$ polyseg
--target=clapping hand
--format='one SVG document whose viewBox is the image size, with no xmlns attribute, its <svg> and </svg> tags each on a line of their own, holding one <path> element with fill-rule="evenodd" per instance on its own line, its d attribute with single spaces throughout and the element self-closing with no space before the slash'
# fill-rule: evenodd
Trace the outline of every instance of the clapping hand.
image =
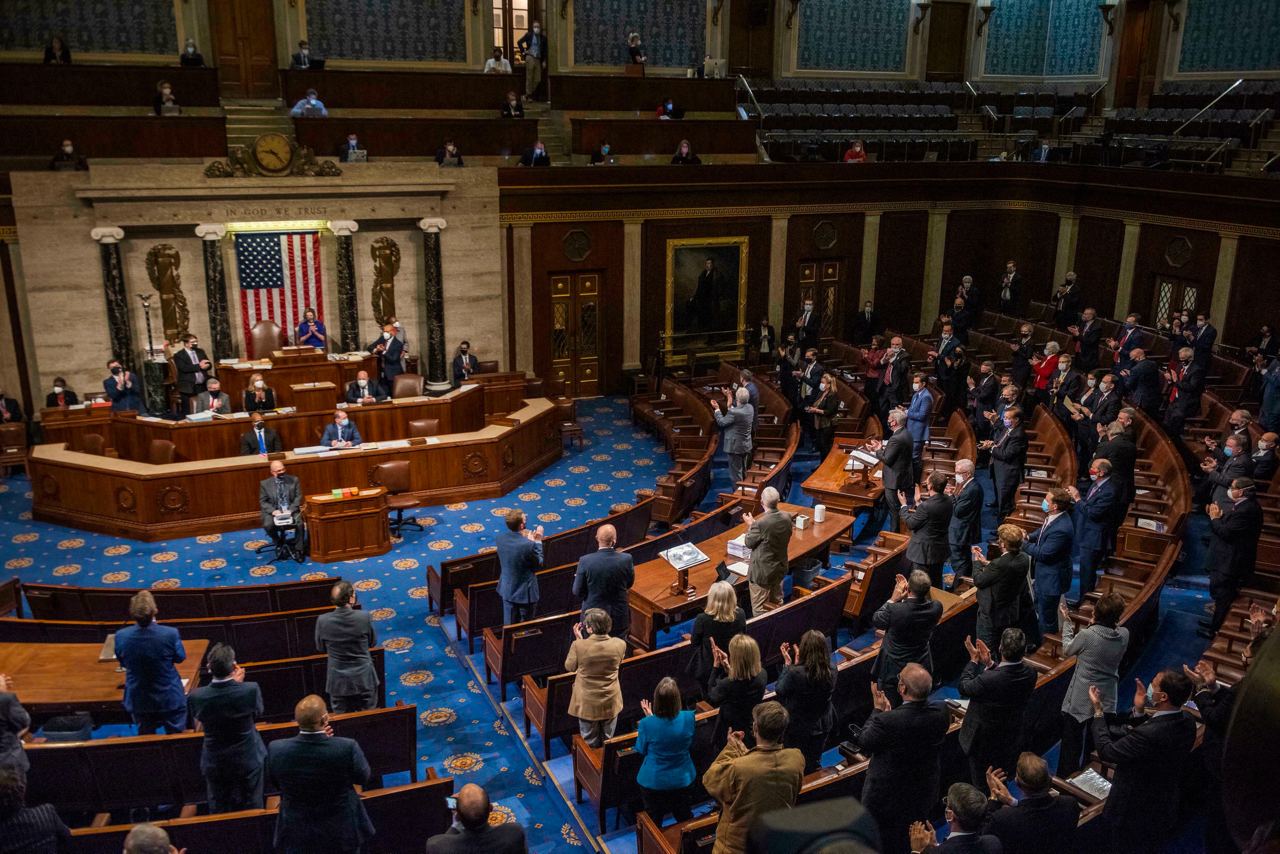
<svg viewBox="0 0 1280 854">
<path fill-rule="evenodd" d="M 652 709 L 650 701 L 647 699 L 641 699 L 640 704 L 643 714 L 647 716 L 653 714 Z"/>
<path fill-rule="evenodd" d="M 237 683 L 243 683 L 246 675 L 246 672 L 242 665 L 237 664 L 230 678 Z"/>
<path fill-rule="evenodd" d="M 975 644 L 977 659 L 984 667 L 990 667 L 992 663 L 992 656 L 990 650 L 980 637 Z"/>
<path fill-rule="evenodd" d="M 12 693 L 14 686 L 13 678 L 0 672 L 0 691 Z"/>
<path fill-rule="evenodd" d="M 1206 507 L 1206 512 L 1211 520 L 1218 520 L 1223 514 L 1221 507 L 1216 504 L 1208 504 Z"/>
<path fill-rule="evenodd" d="M 1145 711 L 1147 698 L 1147 690 L 1146 686 L 1140 678 L 1135 678 L 1135 691 L 1133 703 L 1133 709 L 1135 713 L 1141 714 Z"/>
<path fill-rule="evenodd" d="M 580 622 L 572 624 L 572 632 L 574 637 L 580 640 L 586 638 L 586 634 L 584 624 Z"/>
<path fill-rule="evenodd" d="M 1101 692 L 1097 685 L 1091 684 L 1088 689 L 1089 699 L 1095 714 L 1103 713 L 1103 700 Z"/>
<path fill-rule="evenodd" d="M 718 646 L 713 639 L 709 638 L 713 660 L 713 667 L 727 669 L 729 663 L 727 654 L 722 650 Z"/>
<path fill-rule="evenodd" d="M 1081 498 L 1078 488 L 1073 485 L 1066 487 L 1067 492 L 1068 492 L 1074 501 L 1079 502 Z"/>
<path fill-rule="evenodd" d="M 975 562 L 984 566 L 988 564 L 989 562 L 982 550 L 979 546 L 972 546 L 971 553 Z"/>
<path fill-rule="evenodd" d="M 798 652 L 795 646 L 787 642 L 783 642 L 780 646 L 780 651 L 784 661 L 788 665 L 794 664 L 798 658 Z"/>
<path fill-rule="evenodd" d="M 1211 437 L 1206 437 L 1203 439 L 1203 443 L 1206 448 L 1211 451 L 1215 449 L 1218 445 L 1217 440 Z"/>
<path fill-rule="evenodd" d="M 754 524 L 754 518 L 752 514 L 744 511 L 741 515 L 742 521 L 749 527 Z"/>
<path fill-rule="evenodd" d="M 965 649 L 969 655 L 971 663 L 976 663 L 980 661 L 980 657 L 977 648 L 972 641 L 972 637 L 967 635 L 964 641 Z"/>
<path fill-rule="evenodd" d="M 897 602 L 905 598 L 908 592 L 908 585 L 907 578 L 901 574 L 895 575 L 895 584 L 890 601 Z"/>
<path fill-rule="evenodd" d="M 874 453 L 880 450 L 882 446 L 881 440 L 877 439 L 870 439 L 865 442 L 865 448 L 869 451 Z"/>
<path fill-rule="evenodd" d="M 913 852 L 921 852 L 937 842 L 935 833 L 931 825 L 925 822 L 917 821 L 909 827 L 910 847 Z"/>
<path fill-rule="evenodd" d="M 745 745 L 743 731 L 730 731 L 727 736 L 726 747 L 731 747 L 736 751 L 745 753 L 747 749 Z"/>
<path fill-rule="evenodd" d="M 1017 800 L 1013 798 L 1006 785 L 1006 773 L 1001 769 L 988 767 L 986 771 L 986 782 L 992 799 L 1007 805 L 1012 806 L 1017 804 Z"/>
<path fill-rule="evenodd" d="M 870 686 L 874 709 L 885 712 L 890 711 L 892 707 L 889 699 L 883 691 L 881 691 L 877 682 L 871 681 Z"/>
<path fill-rule="evenodd" d="M 991 440 L 982 440 L 978 446 L 980 450 L 986 450 L 990 449 L 994 446 L 994 442 Z"/>
<path fill-rule="evenodd" d="M 1211 688 L 1216 685 L 1217 679 L 1216 668 L 1212 663 L 1205 660 L 1200 660 L 1194 669 L 1183 666 L 1184 673 L 1190 679 L 1197 691 L 1207 687 Z"/>
<path fill-rule="evenodd" d="M 1249 621 L 1256 632 L 1270 622 L 1266 608 L 1257 603 L 1252 603 L 1249 608 Z"/>
<path fill-rule="evenodd" d="M 1217 467 L 1217 462 L 1207 457 L 1200 465 L 1201 471 L 1209 472 L 1214 471 Z"/>
<path fill-rule="evenodd" d="M 1063 625 L 1070 621 L 1070 612 L 1065 599 L 1059 601 L 1058 610 Z"/>
</svg>

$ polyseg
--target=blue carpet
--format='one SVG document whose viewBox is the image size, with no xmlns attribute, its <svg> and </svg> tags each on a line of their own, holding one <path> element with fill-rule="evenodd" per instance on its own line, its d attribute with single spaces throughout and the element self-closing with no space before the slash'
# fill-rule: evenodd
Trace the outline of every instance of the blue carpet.
<svg viewBox="0 0 1280 854">
<path fill-rule="evenodd" d="M 264 564 L 252 551 L 264 539 L 260 529 L 148 544 L 31 521 L 29 481 L 19 476 L 0 481 L 0 543 L 4 543 L 4 568 L 28 581 L 147 587 L 219 586 L 292 580 L 314 574 L 339 574 L 353 580 L 387 650 L 388 703 L 403 700 L 417 705 L 420 715 L 418 746 L 420 767 L 455 776 L 459 784 L 476 781 L 489 791 L 499 816 L 525 825 L 533 852 L 548 852 L 591 844 L 568 801 L 543 776 L 513 722 L 482 687 L 474 669 L 459 653 L 439 619 L 427 613 L 425 565 L 490 547 L 506 507 L 522 507 L 550 532 L 563 531 L 607 514 L 611 504 L 635 501 L 635 489 L 653 489 L 655 478 L 666 472 L 671 462 L 660 442 L 646 432 L 633 428 L 623 399 L 580 400 L 577 411 L 587 442 L 504 498 L 464 502 L 419 511 L 425 532 L 411 530 L 387 555 L 337 564 Z M 102 727 L 96 735 L 119 735 L 123 727 Z"/>
</svg>

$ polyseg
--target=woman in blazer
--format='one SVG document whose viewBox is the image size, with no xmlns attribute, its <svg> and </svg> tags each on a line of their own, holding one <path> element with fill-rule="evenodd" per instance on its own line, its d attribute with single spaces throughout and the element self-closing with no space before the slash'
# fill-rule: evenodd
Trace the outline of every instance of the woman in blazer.
<svg viewBox="0 0 1280 854">
<path fill-rule="evenodd" d="M 998 643 L 1005 629 L 1010 627 L 1023 628 L 1027 620 L 1033 619 L 1033 606 L 1028 587 L 1028 579 L 1031 569 L 1031 558 L 1022 553 L 1024 530 L 1015 525 L 1002 523 L 997 529 L 997 536 L 1002 554 L 995 560 L 988 562 L 979 548 L 974 547 L 974 567 L 973 580 L 977 591 L 978 609 L 976 621 L 975 636 L 986 644 L 989 649 L 998 649 Z"/>
<path fill-rule="evenodd" d="M 723 650 L 728 648 L 732 638 L 746 630 L 745 612 L 737 604 L 736 590 L 728 581 L 717 581 L 710 587 L 705 611 L 696 616 L 689 641 L 693 652 L 686 667 L 686 673 L 696 678 L 706 696 L 714 665 L 713 645 Z"/>
<path fill-rule="evenodd" d="M 1089 686 L 1096 685 L 1102 693 L 1104 712 L 1115 713 L 1119 668 L 1129 641 L 1129 629 L 1117 626 L 1126 603 L 1119 594 L 1112 592 L 1102 596 L 1094 606 L 1093 623 L 1077 634 L 1064 602 L 1059 609 L 1063 627 L 1063 657 L 1076 656 L 1077 660 L 1061 709 L 1063 733 L 1056 776 L 1065 778 L 1077 773 L 1093 750 L 1091 734 L 1092 705 L 1089 696 Z"/>
<path fill-rule="evenodd" d="M 812 414 L 815 433 L 814 443 L 820 460 L 824 460 L 833 446 L 835 433 L 835 421 L 840 402 L 835 389 L 835 379 L 830 373 L 824 373 L 820 382 L 820 394 L 813 404 L 805 408 L 805 412 Z"/>
<path fill-rule="evenodd" d="M 245 412 L 270 411 L 276 409 L 275 391 L 266 385 L 261 373 L 255 373 L 251 376 L 249 387 L 243 394 L 243 407 Z"/>
<path fill-rule="evenodd" d="M 640 786 L 645 809 L 659 826 L 669 811 L 678 822 L 691 820 L 691 790 L 696 774 L 690 751 L 695 733 L 695 716 L 692 710 L 683 710 L 680 690 L 674 678 L 664 677 L 656 687 L 653 701 L 641 700 L 644 716 L 639 723 L 635 751 L 644 758 L 636 779 Z"/>
<path fill-rule="evenodd" d="M 753 709 L 762 701 L 767 685 L 767 674 L 762 666 L 760 649 L 755 639 L 744 633 L 736 635 L 729 641 L 727 653 L 716 644 L 712 648 L 714 663 L 707 695 L 709 702 L 719 710 L 714 743 L 717 749 L 723 746 L 730 731 L 744 732 L 744 741 L 748 747 L 755 746 L 752 733 Z"/>
<path fill-rule="evenodd" d="M 575 673 L 569 708 L 569 714 L 579 719 L 580 734 L 590 747 L 601 747 L 604 741 L 613 736 L 623 703 L 618 675 L 620 665 L 626 654 L 626 641 L 609 636 L 613 624 L 608 613 L 601 609 L 590 609 L 585 612 L 582 623 L 573 625 L 575 639 L 565 660 L 565 670 Z"/>
<path fill-rule="evenodd" d="M 783 643 L 781 650 L 785 665 L 776 683 L 776 697 L 788 711 L 790 719 L 784 738 L 784 746 L 798 748 L 805 756 L 805 774 L 819 769 L 826 740 L 834 724 L 834 710 L 830 704 L 835 682 L 835 674 L 830 661 L 830 651 L 826 636 L 815 630 L 808 630 L 802 637 L 798 648 L 793 644 Z"/>
<path fill-rule="evenodd" d="M 879 335 L 872 335 L 869 347 L 863 348 L 864 366 L 864 394 L 870 405 L 870 411 L 874 412 L 879 411 L 879 391 L 882 372 L 881 362 L 887 350 L 884 344 L 883 337 Z"/>
</svg>

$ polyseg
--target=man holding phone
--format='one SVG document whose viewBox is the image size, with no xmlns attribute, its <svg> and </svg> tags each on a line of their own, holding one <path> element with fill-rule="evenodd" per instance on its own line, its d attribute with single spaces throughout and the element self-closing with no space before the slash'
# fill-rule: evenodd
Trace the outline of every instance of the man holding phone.
<svg viewBox="0 0 1280 854">
<path fill-rule="evenodd" d="M 527 854 L 527 845 L 524 830 L 518 823 L 510 822 L 494 825 L 489 824 L 491 808 L 490 799 L 483 788 L 475 784 L 467 784 L 460 789 L 456 797 L 447 798 L 446 802 L 455 815 L 455 821 L 447 832 L 429 838 L 426 847 L 427 854 L 468 854 L 472 852 L 484 852 L 488 854 Z"/>
</svg>

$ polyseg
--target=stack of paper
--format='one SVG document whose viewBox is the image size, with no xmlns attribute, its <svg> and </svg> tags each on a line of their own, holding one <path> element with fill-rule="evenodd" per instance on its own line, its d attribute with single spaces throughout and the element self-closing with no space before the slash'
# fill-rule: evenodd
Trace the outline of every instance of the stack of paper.
<svg viewBox="0 0 1280 854">
<path fill-rule="evenodd" d="M 729 556 L 744 559 L 749 559 L 751 555 L 751 551 L 745 544 L 745 533 L 729 541 L 726 546 L 726 551 Z"/>
</svg>

